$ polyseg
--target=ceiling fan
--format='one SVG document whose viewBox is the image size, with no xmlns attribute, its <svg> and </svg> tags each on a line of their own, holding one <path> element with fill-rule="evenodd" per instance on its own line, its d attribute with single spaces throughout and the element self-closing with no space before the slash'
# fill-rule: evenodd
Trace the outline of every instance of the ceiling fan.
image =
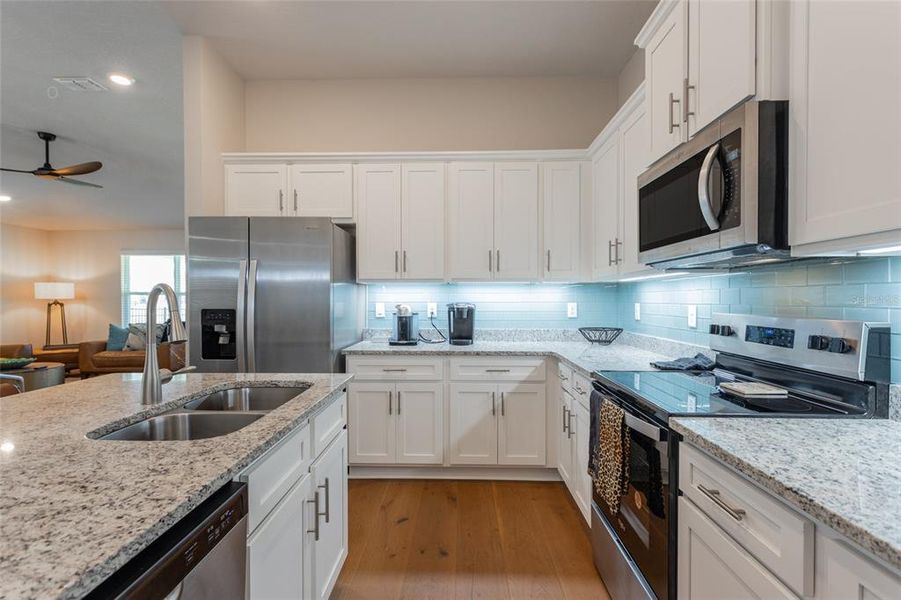
<svg viewBox="0 0 901 600">
<path fill-rule="evenodd" d="M 60 181 L 66 183 L 102 189 L 103 186 L 71 178 L 75 175 L 83 175 L 95 172 L 102 168 L 102 163 L 97 161 L 87 162 L 60 168 L 52 167 L 49 160 L 49 144 L 57 138 L 56 134 L 40 131 L 36 133 L 45 145 L 45 164 L 33 170 L 20 170 L 0 167 L 0 171 L 20 173 L 28 173 L 40 178 Z"/>
</svg>

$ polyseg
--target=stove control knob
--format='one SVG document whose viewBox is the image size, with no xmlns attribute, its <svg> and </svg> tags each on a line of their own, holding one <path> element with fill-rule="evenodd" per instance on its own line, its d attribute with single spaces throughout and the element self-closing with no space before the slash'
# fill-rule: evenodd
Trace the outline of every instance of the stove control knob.
<svg viewBox="0 0 901 600">
<path fill-rule="evenodd" d="M 841 338 L 832 338 L 829 343 L 828 350 L 832 353 L 845 353 L 849 352 L 854 349 L 845 339 Z"/>
<path fill-rule="evenodd" d="M 720 328 L 720 335 L 723 336 L 732 336 L 734 333 L 732 327 L 728 325 L 721 325 Z"/>
<path fill-rule="evenodd" d="M 716 324 L 711 324 L 709 327 L 709 333 L 712 335 L 720 335 L 721 327 L 720 325 Z"/>
<path fill-rule="evenodd" d="M 808 339 L 808 349 L 819 350 L 827 350 L 830 344 L 831 338 L 827 336 L 817 335 L 810 335 Z"/>
</svg>

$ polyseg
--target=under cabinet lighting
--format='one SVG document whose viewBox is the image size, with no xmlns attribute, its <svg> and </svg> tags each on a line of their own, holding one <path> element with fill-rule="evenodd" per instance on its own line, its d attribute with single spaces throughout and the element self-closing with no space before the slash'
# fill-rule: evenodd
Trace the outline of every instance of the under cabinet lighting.
<svg viewBox="0 0 901 600">
<path fill-rule="evenodd" d="M 685 272 L 668 272 L 666 273 L 662 273 L 632 277 L 616 280 L 619 282 L 629 282 L 647 280 L 658 279 L 689 275 L 691 273 Z"/>
<path fill-rule="evenodd" d="M 127 75 L 120 73 L 111 73 L 108 77 L 111 82 L 119 86 L 128 87 L 134 84 L 135 80 L 131 77 Z"/>
<path fill-rule="evenodd" d="M 12 200 L 11 196 L 7 195 L 0 195 L 0 202 L 8 202 Z"/>
<path fill-rule="evenodd" d="M 857 254 L 864 255 L 892 254 L 893 253 L 901 254 L 901 245 L 897 245 L 893 246 L 885 247 L 863 250 L 860 250 Z"/>
</svg>

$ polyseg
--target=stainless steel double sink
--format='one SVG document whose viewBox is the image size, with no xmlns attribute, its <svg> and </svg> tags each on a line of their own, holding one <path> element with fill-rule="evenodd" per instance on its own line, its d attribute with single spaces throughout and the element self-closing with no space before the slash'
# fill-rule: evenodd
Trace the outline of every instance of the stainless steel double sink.
<svg viewBox="0 0 901 600">
<path fill-rule="evenodd" d="M 222 436 L 245 427 L 309 389 L 309 385 L 290 387 L 275 387 L 245 386 L 221 390 L 188 402 L 182 407 L 138 422 L 100 437 L 100 440 L 157 441 L 181 441 L 205 439 Z"/>
</svg>

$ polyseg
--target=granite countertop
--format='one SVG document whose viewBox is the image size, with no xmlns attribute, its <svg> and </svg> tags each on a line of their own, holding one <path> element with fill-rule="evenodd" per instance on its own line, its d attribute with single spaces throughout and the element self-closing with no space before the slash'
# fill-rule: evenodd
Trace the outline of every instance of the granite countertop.
<svg viewBox="0 0 901 600">
<path fill-rule="evenodd" d="M 446 344 L 429 344 L 421 343 L 415 346 L 391 346 L 385 341 L 364 341 L 344 349 L 345 355 L 442 355 L 465 356 L 499 355 L 514 356 L 553 356 L 563 360 L 587 375 L 596 370 L 653 370 L 649 362 L 670 359 L 670 357 L 660 353 L 616 342 L 606 346 L 584 342 L 500 341 L 475 341 L 472 345 L 461 346 Z"/>
<path fill-rule="evenodd" d="M 318 408 L 337 395 L 352 376 L 345 374 L 180 374 L 163 387 L 164 403 L 153 407 L 141 406 L 140 374 L 124 374 L 98 377 L 1 399 L 0 408 L 0 598 L 77 598 L 83 596 L 291 431 L 307 420 Z M 148 415 L 164 412 L 213 391 L 243 383 L 287 387 L 311 383 L 309 390 L 239 431 L 221 437 L 192 441 L 146 442 L 89 439 L 139 420 Z"/>
<path fill-rule="evenodd" d="M 705 450 L 818 521 L 846 536 L 872 554 L 901 570 L 901 422 L 882 419 L 797 419 L 677 418 L 669 422 L 689 442 Z"/>
</svg>

